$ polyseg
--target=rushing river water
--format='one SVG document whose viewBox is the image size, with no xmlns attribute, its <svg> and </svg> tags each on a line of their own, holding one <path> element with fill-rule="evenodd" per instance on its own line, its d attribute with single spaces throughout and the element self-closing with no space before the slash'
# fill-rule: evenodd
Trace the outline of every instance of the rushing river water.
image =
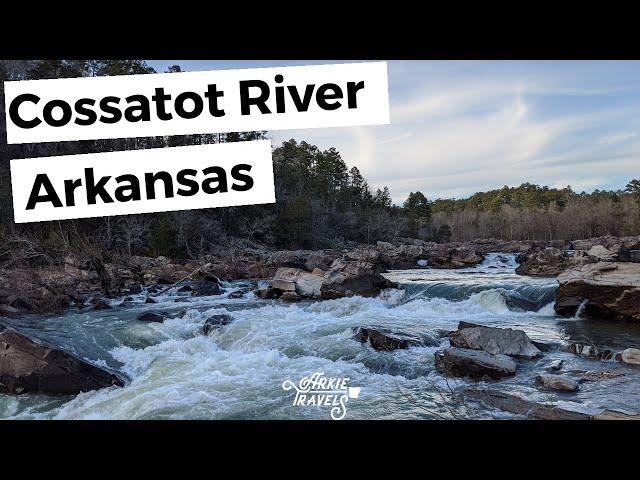
<svg viewBox="0 0 640 480">
<path fill-rule="evenodd" d="M 384 291 L 380 298 L 349 298 L 291 304 L 257 299 L 250 293 L 239 299 L 226 298 L 247 282 L 227 282 L 224 295 L 208 297 L 181 297 L 178 293 L 161 296 L 158 304 L 144 304 L 145 293 L 135 296 L 133 305 L 118 306 L 122 299 L 112 301 L 115 309 L 86 312 L 71 311 L 61 316 L 2 319 L 8 325 L 51 344 L 62 347 L 98 365 L 109 366 L 128 380 L 124 388 L 113 387 L 72 397 L 51 397 L 35 395 L 0 395 L 0 418 L 35 419 L 329 419 L 328 407 L 292 406 L 293 393 L 281 388 L 286 379 L 295 382 L 318 371 L 332 377 L 349 377 L 349 385 L 361 387 L 359 398 L 349 401 L 346 419 L 511 418 L 508 414 L 452 401 L 451 391 L 471 386 L 492 387 L 537 401 L 552 401 L 564 407 L 591 413 L 604 408 L 640 411 L 640 376 L 637 369 L 612 361 L 587 360 L 559 350 L 545 353 L 541 359 L 518 362 L 517 376 L 496 383 L 461 379 L 447 379 L 434 370 L 434 351 L 449 345 L 444 333 L 455 329 L 460 320 L 500 327 L 524 329 L 531 338 L 557 343 L 582 342 L 615 348 L 640 347 L 640 326 L 556 317 L 552 307 L 557 281 L 516 275 L 513 255 L 490 254 L 481 266 L 457 270 L 420 269 L 390 272 L 384 276 L 401 283 L 405 289 Z M 422 337 L 428 346 L 388 352 L 377 351 L 352 339 L 351 327 L 373 325 Z M 587 371 L 606 371 L 621 375 L 612 378 L 583 382 L 578 393 L 560 393 L 541 390 L 534 384 L 534 377 L 554 360 L 564 359 L 564 371 L 578 379 Z M 205 337 L 201 332 L 204 320 L 214 313 L 229 313 L 234 321 Z M 162 323 L 145 323 L 135 319 L 144 311 L 164 311 L 175 317 Z"/>
</svg>

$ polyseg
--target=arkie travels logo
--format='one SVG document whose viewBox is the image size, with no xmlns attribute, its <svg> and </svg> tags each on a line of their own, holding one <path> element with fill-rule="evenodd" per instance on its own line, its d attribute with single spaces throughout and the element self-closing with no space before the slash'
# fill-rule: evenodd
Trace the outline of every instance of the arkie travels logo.
<svg viewBox="0 0 640 480">
<path fill-rule="evenodd" d="M 323 372 L 316 372 L 310 376 L 302 378 L 297 385 L 290 380 L 283 381 L 282 388 L 287 391 L 295 389 L 296 393 L 293 402 L 293 406 L 299 406 L 304 407 L 315 406 L 326 407 L 330 408 L 330 417 L 334 420 L 341 420 L 345 418 L 347 409 L 347 404 L 350 399 L 357 399 L 360 393 L 361 387 L 349 387 L 349 377 L 326 377 Z"/>
</svg>

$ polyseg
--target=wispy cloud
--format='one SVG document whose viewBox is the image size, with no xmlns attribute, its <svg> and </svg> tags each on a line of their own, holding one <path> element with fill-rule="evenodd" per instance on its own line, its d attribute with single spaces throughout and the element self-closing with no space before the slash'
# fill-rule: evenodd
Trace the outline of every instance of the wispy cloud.
<svg viewBox="0 0 640 480">
<path fill-rule="evenodd" d="M 391 125 L 383 126 L 270 132 L 275 144 L 290 138 L 309 141 L 323 148 L 336 147 L 348 164 L 358 166 L 373 187 L 388 185 L 395 201 L 400 203 L 411 191 L 422 190 L 429 198 L 462 197 L 481 190 L 529 182 L 558 186 L 572 185 L 576 190 L 621 187 L 629 179 L 640 176 L 640 62 L 598 62 L 576 61 L 530 62 L 461 62 L 431 61 L 427 62 L 389 62 Z M 223 67 L 213 62 L 198 62 L 191 69 L 249 67 L 253 62 L 225 62 Z M 260 62 L 259 66 L 292 64 L 291 62 Z M 301 61 L 295 64 L 313 63 Z"/>
</svg>

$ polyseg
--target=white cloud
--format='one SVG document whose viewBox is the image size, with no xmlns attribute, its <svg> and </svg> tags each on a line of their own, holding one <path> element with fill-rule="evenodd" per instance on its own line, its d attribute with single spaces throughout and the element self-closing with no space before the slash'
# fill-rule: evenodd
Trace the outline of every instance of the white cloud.
<svg viewBox="0 0 640 480">
<path fill-rule="evenodd" d="M 599 64 L 560 62 L 550 65 L 497 62 L 490 64 L 482 62 L 404 62 L 390 64 L 391 125 L 384 126 L 278 132 L 274 133 L 274 143 L 290 137 L 306 140 L 323 148 L 335 146 L 349 165 L 357 165 L 373 187 L 388 185 L 395 201 L 400 202 L 412 191 L 421 190 L 431 198 L 462 197 L 478 191 L 529 182 L 558 186 L 572 185 L 576 190 L 597 188 L 619 178 L 637 176 L 640 150 L 634 130 L 640 127 L 638 116 L 640 75 L 626 64 L 620 67 L 626 74 L 620 85 L 608 84 Z"/>
</svg>

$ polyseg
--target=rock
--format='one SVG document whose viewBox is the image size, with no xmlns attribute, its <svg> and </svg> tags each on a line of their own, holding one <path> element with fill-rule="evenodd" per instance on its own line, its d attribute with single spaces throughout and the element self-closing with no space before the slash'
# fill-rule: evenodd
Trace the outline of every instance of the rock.
<svg viewBox="0 0 640 480">
<path fill-rule="evenodd" d="M 556 292 L 556 300 L 554 305 L 554 309 L 557 314 L 566 317 L 571 317 L 576 315 L 576 314 L 581 308 L 583 304 L 586 304 L 586 301 L 581 298 L 577 297 L 566 297 L 558 298 Z"/>
<path fill-rule="evenodd" d="M 578 373 L 580 376 L 582 381 L 594 381 L 605 380 L 619 377 L 624 375 L 623 373 L 619 373 L 604 371 L 571 371 L 572 374 Z"/>
<path fill-rule="evenodd" d="M 383 289 L 398 287 L 395 283 L 388 280 L 376 271 L 375 265 L 369 263 L 355 262 L 350 262 L 341 260 L 337 260 L 332 265 L 331 269 L 324 274 L 320 289 L 320 297 L 323 299 L 331 299 L 347 297 L 356 295 L 367 297 L 378 296 Z"/>
<path fill-rule="evenodd" d="M 531 340 L 531 342 L 536 348 L 542 352 L 548 352 L 557 351 L 561 349 L 563 345 L 561 343 L 549 341 Z"/>
<path fill-rule="evenodd" d="M 602 245 L 595 245 L 587 251 L 587 255 L 596 259 L 600 261 L 613 261 L 617 258 L 617 254 L 608 249 Z"/>
<path fill-rule="evenodd" d="M 487 390 L 467 389 L 462 392 L 462 396 L 468 399 L 479 401 L 487 407 L 497 409 L 524 416 L 529 419 L 544 420 L 590 420 L 593 418 L 591 415 L 561 408 L 553 405 L 538 403 L 522 399 L 518 396 L 492 390 Z"/>
<path fill-rule="evenodd" d="M 446 349 L 442 352 L 436 352 L 435 357 L 435 365 L 438 370 L 449 375 L 460 377 L 482 378 L 486 376 L 496 380 L 506 377 L 515 375 L 516 371 L 516 363 L 508 356 L 500 354 L 495 355 L 482 351 L 451 347 Z"/>
<path fill-rule="evenodd" d="M 458 331 L 453 332 L 449 335 L 449 339 L 451 346 L 461 348 L 477 350 L 482 350 L 494 355 L 499 354 L 513 356 L 519 358 L 532 359 L 542 355 L 541 351 L 533 345 L 531 341 L 524 331 L 507 328 L 500 328 L 488 327 L 465 322 L 459 322 Z"/>
<path fill-rule="evenodd" d="M 640 366 L 640 349 L 631 348 L 627 348 L 622 352 L 621 357 L 621 362 L 631 365 Z"/>
<path fill-rule="evenodd" d="M 271 284 L 272 289 L 284 292 L 294 292 L 302 298 L 330 299 L 356 295 L 367 296 L 377 296 L 382 289 L 394 287 L 394 283 L 386 279 L 376 271 L 375 265 L 361 262 L 340 259 L 333 262 L 327 271 L 317 268 L 310 272 L 298 268 L 286 267 L 278 269 Z"/>
<path fill-rule="evenodd" d="M 615 411 L 611 410 L 604 410 L 604 411 L 593 416 L 593 420 L 636 420 L 636 421 L 640 420 L 640 414 Z"/>
<path fill-rule="evenodd" d="M 145 300 L 145 304 L 154 304 L 158 302 L 153 298 L 151 297 L 147 297 Z"/>
<path fill-rule="evenodd" d="M 284 292 L 291 292 L 296 293 L 296 283 L 293 281 L 289 281 L 276 278 L 271 282 L 271 288 L 279 289 Z"/>
<path fill-rule="evenodd" d="M 127 306 L 133 303 L 133 298 L 131 297 L 125 297 L 119 305 L 120 306 Z"/>
<path fill-rule="evenodd" d="M 521 254 L 516 257 L 516 260 L 519 264 L 515 271 L 517 274 L 535 276 L 556 276 L 569 268 L 582 265 L 594 261 L 582 252 L 569 254 L 558 248 L 545 248 L 543 249 Z"/>
<path fill-rule="evenodd" d="M 577 382 L 569 378 L 560 375 L 546 374 L 540 374 L 536 376 L 535 381 L 539 384 L 546 388 L 560 391 L 573 392 L 577 391 L 579 387 Z"/>
<path fill-rule="evenodd" d="M 129 287 L 128 292 L 130 294 L 137 294 L 142 293 L 142 287 L 140 284 L 136 284 Z"/>
<path fill-rule="evenodd" d="M 176 281 L 173 276 L 167 274 L 163 274 L 158 277 L 158 278 L 156 283 L 160 285 L 172 285 Z"/>
<path fill-rule="evenodd" d="M 190 284 L 186 284 L 188 285 L 184 285 L 176 290 L 176 293 L 189 293 L 193 291 L 194 289 L 192 285 Z"/>
<path fill-rule="evenodd" d="M 16 308 L 9 305 L 3 304 L 1 305 L 0 306 L 0 315 L 11 317 L 17 316 L 20 312 L 21 311 Z"/>
<path fill-rule="evenodd" d="M 303 299 L 298 294 L 294 292 L 289 291 L 284 293 L 283 293 L 281 297 L 280 298 L 281 301 L 291 303 L 299 301 Z"/>
<path fill-rule="evenodd" d="M 564 361 L 562 360 L 555 360 L 546 366 L 545 369 L 548 372 L 556 372 L 561 371 L 564 365 Z"/>
<path fill-rule="evenodd" d="M 0 392 L 13 394 L 30 393 L 53 395 L 73 395 L 114 385 L 123 386 L 124 382 L 115 374 L 95 366 L 64 351 L 35 342 L 24 335 L 0 325 Z"/>
<path fill-rule="evenodd" d="M 103 310 L 112 309 L 113 307 L 105 301 L 102 299 L 98 299 L 92 302 L 93 308 L 93 310 Z"/>
<path fill-rule="evenodd" d="M 282 295 L 282 291 L 277 289 L 269 288 L 261 288 L 263 289 L 258 289 L 253 292 L 256 297 L 263 299 L 273 299 L 278 298 Z"/>
<path fill-rule="evenodd" d="M 640 320 L 640 264 L 634 263 L 623 263 L 599 262 L 566 271 L 558 277 L 559 286 L 556 295 L 556 302 L 555 309 L 558 314 L 565 316 L 573 316 L 581 304 L 584 304 L 583 314 L 588 317 L 593 318 L 619 320 Z"/>
<path fill-rule="evenodd" d="M 195 282 L 191 285 L 192 289 L 192 296 L 206 296 L 219 295 L 223 293 L 223 291 L 217 282 L 213 282 L 205 280 L 200 280 Z"/>
<path fill-rule="evenodd" d="M 160 313 L 152 312 L 146 312 L 141 314 L 137 317 L 138 320 L 147 322 L 151 322 L 162 323 L 168 315 L 164 312 L 158 312 Z"/>
<path fill-rule="evenodd" d="M 225 314 L 216 314 L 206 319 L 203 326 L 203 334 L 207 335 L 213 330 L 221 327 L 230 323 L 232 319 L 231 315 Z"/>
<path fill-rule="evenodd" d="M 567 346 L 564 350 L 582 357 L 593 359 L 602 360 L 609 360 L 613 358 L 615 353 L 611 350 L 591 345 L 578 344 L 574 343 Z"/>
<path fill-rule="evenodd" d="M 627 253 L 628 257 L 627 261 L 635 263 L 640 263 L 640 250 L 631 250 Z"/>
<path fill-rule="evenodd" d="M 425 253 L 427 257 L 428 264 L 433 268 L 462 268 L 479 264 L 484 260 L 484 256 L 476 251 L 474 248 L 466 245 L 458 247 L 448 247 L 440 245 L 436 245 L 431 248 L 427 248 Z"/>
<path fill-rule="evenodd" d="M 272 288 L 278 288 L 277 285 L 281 286 L 283 291 L 293 291 L 302 297 L 311 298 L 320 298 L 321 294 L 321 288 L 324 278 L 324 271 L 320 274 L 316 274 L 297 268 L 286 267 L 284 268 L 279 268 L 276 273 L 272 282 Z"/>
<path fill-rule="evenodd" d="M 245 293 L 241 291 L 236 291 L 230 293 L 227 298 L 232 299 L 236 299 L 244 297 Z"/>
<path fill-rule="evenodd" d="M 354 339 L 364 343 L 368 343 L 373 349 L 387 351 L 399 349 L 405 349 L 411 346 L 417 346 L 425 344 L 420 339 L 409 335 L 399 333 L 395 333 L 369 327 L 354 327 L 352 330 L 354 335 Z"/>
</svg>

